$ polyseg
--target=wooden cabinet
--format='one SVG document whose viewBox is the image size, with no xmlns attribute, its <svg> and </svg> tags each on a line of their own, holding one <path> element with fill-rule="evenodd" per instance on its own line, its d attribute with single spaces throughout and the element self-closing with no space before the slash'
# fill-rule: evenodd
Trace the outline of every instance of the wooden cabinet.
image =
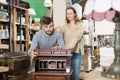
<svg viewBox="0 0 120 80">
<path fill-rule="evenodd" d="M 46 73 L 48 72 L 44 73 L 46 72 L 41 72 L 35 73 L 37 72 L 33 73 L 32 74 L 32 80 L 71 80 L 70 75 L 71 77 L 72 70 L 70 73 L 62 72 L 58 71 L 60 72 L 55 71 L 53 72 Z"/>
<path fill-rule="evenodd" d="M 39 79 L 44 80 L 65 80 L 65 77 L 63 76 L 59 77 L 61 76 L 36 76 L 36 80 L 41 80 Z"/>
<path fill-rule="evenodd" d="M 33 63 L 34 64 L 35 64 L 33 67 L 35 66 L 35 71 L 32 71 L 32 80 L 71 80 L 70 77 L 72 73 L 71 64 L 71 59 L 72 53 L 71 55 L 71 50 L 63 49 L 57 50 L 51 49 L 45 50 L 37 49 L 34 51 L 38 52 L 38 54 Z"/>
</svg>

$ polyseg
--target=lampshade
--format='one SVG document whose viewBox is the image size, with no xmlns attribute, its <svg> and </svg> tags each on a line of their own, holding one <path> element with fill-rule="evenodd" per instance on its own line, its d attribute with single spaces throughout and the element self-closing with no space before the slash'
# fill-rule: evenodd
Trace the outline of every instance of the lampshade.
<svg viewBox="0 0 120 80">
<path fill-rule="evenodd" d="M 96 12 L 103 13 L 107 11 L 111 8 L 111 4 L 112 4 L 111 0 L 95 0 L 97 1 L 93 1 L 95 2 L 94 5 L 94 11 Z"/>
<path fill-rule="evenodd" d="M 120 0 L 87 0 L 87 2 L 86 2 L 83 14 L 84 15 L 86 19 L 93 19 L 97 21 L 103 21 L 101 20 L 105 19 L 109 21 L 113 21 L 113 17 L 114 18 L 116 13 L 114 12 L 118 12 L 119 14 L 120 10 L 120 6 L 119 8 Z"/>
<path fill-rule="evenodd" d="M 120 3 L 120 0 L 112 0 L 112 8 L 117 11 L 120 12 L 120 5 L 119 7 Z"/>
<path fill-rule="evenodd" d="M 36 14 L 35 10 L 33 8 L 29 8 L 28 10 L 28 14 L 31 16 L 35 16 Z"/>
<path fill-rule="evenodd" d="M 92 13 L 94 8 L 94 5 L 95 1 L 93 0 L 88 0 L 85 5 L 84 13 L 82 14 L 88 15 Z"/>
<path fill-rule="evenodd" d="M 5 4 L 7 4 L 6 0 L 0 0 L 0 3 Z"/>
<path fill-rule="evenodd" d="M 44 2 L 44 6 L 47 7 L 51 7 L 52 5 L 52 1 L 50 0 L 45 0 Z"/>
</svg>

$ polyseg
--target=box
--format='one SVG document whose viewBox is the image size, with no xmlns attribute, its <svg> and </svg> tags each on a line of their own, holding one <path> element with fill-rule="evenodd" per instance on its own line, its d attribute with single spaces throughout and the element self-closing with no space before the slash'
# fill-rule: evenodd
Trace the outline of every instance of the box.
<svg viewBox="0 0 120 80">
<path fill-rule="evenodd" d="M 26 56 L 24 52 L 8 52 L 10 53 L 6 53 L 0 54 L 0 66 L 5 66 L 9 67 L 9 70 L 8 75 L 13 75 L 11 76 L 15 75 L 14 76 L 27 73 L 29 71 L 30 67 L 30 58 L 27 56 Z"/>
<path fill-rule="evenodd" d="M 22 75 L 12 76 L 8 75 L 8 80 L 32 80 L 30 78 L 30 74 L 20 74 Z"/>
<path fill-rule="evenodd" d="M 21 51 L 20 49 L 20 44 L 18 44 L 20 43 L 16 44 L 16 50 L 17 52 L 22 51 L 26 51 L 25 50 L 24 48 L 25 44 L 21 44 Z"/>
</svg>

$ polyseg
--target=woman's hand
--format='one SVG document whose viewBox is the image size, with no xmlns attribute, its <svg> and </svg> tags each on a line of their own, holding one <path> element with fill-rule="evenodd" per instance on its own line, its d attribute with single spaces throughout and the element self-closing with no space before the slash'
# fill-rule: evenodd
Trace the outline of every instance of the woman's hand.
<svg viewBox="0 0 120 80">
<path fill-rule="evenodd" d="M 58 27 L 54 30 L 57 31 L 55 32 L 62 33 L 62 31 L 60 27 Z"/>
<path fill-rule="evenodd" d="M 72 49 L 72 47 L 70 46 L 65 46 L 65 49 Z"/>
</svg>

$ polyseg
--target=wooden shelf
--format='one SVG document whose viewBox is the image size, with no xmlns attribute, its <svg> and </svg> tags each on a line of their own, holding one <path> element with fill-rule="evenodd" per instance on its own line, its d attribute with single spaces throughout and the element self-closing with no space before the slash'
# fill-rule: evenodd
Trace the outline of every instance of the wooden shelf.
<svg viewBox="0 0 120 80">
<path fill-rule="evenodd" d="M 8 23 L 9 21 L 10 20 L 0 19 L 0 23 Z"/>
<path fill-rule="evenodd" d="M 35 27 L 30 27 L 30 30 L 35 31 L 39 31 L 40 30 L 40 26 L 33 26 Z"/>
<path fill-rule="evenodd" d="M 0 5 L 4 5 L 7 6 L 8 4 L 9 3 L 3 4 L 5 3 L 0 3 Z"/>
<path fill-rule="evenodd" d="M 20 24 L 21 23 L 16 23 L 17 26 L 20 26 Z M 27 24 L 21 24 L 23 26 L 27 26 Z"/>
<path fill-rule="evenodd" d="M 27 41 L 25 40 L 25 39 L 21 41 L 23 42 Z M 17 40 L 15 41 L 20 42 L 20 40 Z"/>
<path fill-rule="evenodd" d="M 19 9 L 23 10 L 27 10 L 28 9 L 24 8 L 18 6 L 12 5 L 13 7 Z"/>
<path fill-rule="evenodd" d="M 5 37 L 0 39 L 4 40 L 8 40 L 10 38 L 8 37 Z"/>
<path fill-rule="evenodd" d="M 7 44 L 0 44 L 0 49 L 9 49 L 9 45 Z"/>
<path fill-rule="evenodd" d="M 0 66 L 0 72 L 5 72 L 9 71 L 9 67 Z"/>
<path fill-rule="evenodd" d="M 13 13 L 13 24 L 12 24 L 12 34 L 13 36 L 12 36 L 12 40 L 13 40 L 13 50 L 15 53 L 16 51 L 20 50 L 20 51 L 26 51 L 26 54 L 28 54 L 28 47 L 29 47 L 29 28 L 28 27 L 29 20 L 28 19 L 29 19 L 29 16 L 28 16 L 28 9 L 22 8 L 23 7 L 15 6 L 13 5 L 13 10 L 12 10 L 12 13 Z M 21 46 L 22 47 L 22 50 L 18 49 L 17 45 L 18 46 L 18 44 L 20 44 L 20 40 L 16 40 L 16 35 L 17 33 L 20 33 L 19 31 L 21 31 L 22 30 L 23 31 L 24 38 L 25 40 L 22 40 L 21 42 L 23 42 L 21 44 L 24 44 L 24 46 Z M 17 17 L 20 17 L 16 14 L 19 13 L 22 10 L 22 12 L 24 11 L 25 12 L 24 15 L 26 16 L 24 17 L 25 18 L 25 23 L 20 25 L 20 23 L 16 23 L 16 19 L 17 19 Z M 22 26 L 22 28 L 19 27 Z M 22 15 L 23 13 L 21 13 Z M 18 9 L 21 9 L 21 10 Z M 20 29 L 22 29 L 20 30 Z M 17 28 L 16 28 L 17 27 Z M 16 29 L 17 29 L 17 30 Z M 20 47 L 19 48 L 20 48 Z"/>
</svg>

